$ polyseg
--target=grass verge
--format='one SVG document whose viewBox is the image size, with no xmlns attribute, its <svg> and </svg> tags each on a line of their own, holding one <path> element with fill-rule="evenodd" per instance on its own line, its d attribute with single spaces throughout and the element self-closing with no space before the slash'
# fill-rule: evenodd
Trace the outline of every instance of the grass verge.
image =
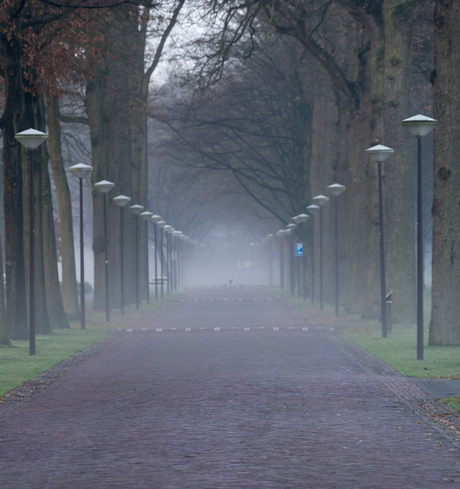
<svg viewBox="0 0 460 489">
<path fill-rule="evenodd" d="M 12 341 L 12 345 L 8 347 L 0 345 L 0 397 L 16 387 L 46 371 L 63 361 L 99 342 L 108 336 L 112 330 L 128 328 L 134 324 L 138 325 L 145 317 L 155 315 L 186 292 L 180 291 L 174 294 L 159 300 L 151 299 L 150 304 L 142 303 L 138 311 L 134 306 L 126 307 L 124 316 L 118 311 L 111 311 L 111 319 L 110 323 L 105 322 L 105 311 L 93 310 L 91 302 L 87 301 L 87 314 L 86 329 L 82 332 L 79 321 L 71 322 L 70 329 L 57 329 L 50 335 L 36 335 L 36 356 L 29 356 L 29 341 Z"/>
<path fill-rule="evenodd" d="M 325 304 L 322 312 L 319 308 L 319 304 L 312 305 L 308 298 L 306 302 L 298 298 L 292 298 L 290 293 L 277 288 L 268 288 L 269 291 L 284 299 L 305 314 L 315 322 L 340 326 L 344 335 L 356 344 L 394 368 L 404 375 L 412 377 L 431 378 L 460 379 L 460 347 L 433 347 L 425 344 L 424 353 L 424 360 L 416 360 L 416 328 L 415 324 L 393 325 L 392 331 L 385 340 L 381 335 L 380 323 L 376 321 L 363 321 L 357 316 L 350 315 L 341 310 L 339 319 L 335 317 L 335 309 L 333 305 Z M 429 336 L 425 333 L 425 342 Z"/>
</svg>

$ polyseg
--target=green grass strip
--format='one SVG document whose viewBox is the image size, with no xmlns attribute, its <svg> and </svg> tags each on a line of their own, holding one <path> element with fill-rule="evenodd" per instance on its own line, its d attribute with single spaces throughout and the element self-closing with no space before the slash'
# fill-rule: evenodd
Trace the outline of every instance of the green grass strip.
<svg viewBox="0 0 460 489">
<path fill-rule="evenodd" d="M 57 329 L 50 335 L 36 335 L 36 355 L 29 356 L 29 341 L 13 341 L 11 346 L 0 345 L 0 397 L 20 385 L 32 379 L 62 362 L 106 338 L 112 330 L 136 327 L 143 323 L 143 318 L 151 318 L 185 294 L 185 290 L 180 290 L 157 301 L 151 291 L 150 304 L 142 303 L 138 311 L 133 305 L 126 308 L 124 317 L 118 310 L 111 311 L 111 323 L 105 323 L 105 312 L 100 310 L 93 310 L 91 302 L 87 301 L 87 316 L 86 329 L 81 331 L 79 321 L 71 322 L 71 329 Z"/>
<path fill-rule="evenodd" d="M 328 324 L 340 327 L 345 336 L 356 344 L 394 368 L 402 374 L 409 377 L 430 378 L 460 379 L 460 346 L 435 347 L 427 345 L 428 333 L 425 334 L 424 360 L 417 360 L 416 341 L 416 324 L 393 325 L 392 330 L 385 339 L 381 337 L 381 327 L 379 321 L 363 321 L 357 316 L 350 315 L 341 310 L 339 319 L 335 317 L 335 307 L 330 304 L 324 304 L 324 310 L 320 311 L 318 302 L 312 305 L 310 299 L 304 300 L 292 296 L 288 291 L 273 287 L 266 290 L 284 299 L 302 312 L 311 320 L 319 324 Z"/>
<path fill-rule="evenodd" d="M 0 396 L 27 381 L 74 355 L 84 350 L 105 338 L 110 330 L 105 329 L 81 331 L 75 328 L 57 330 L 50 335 L 36 335 L 36 355 L 29 357 L 29 341 L 14 341 L 12 347 L 0 347 Z"/>
</svg>

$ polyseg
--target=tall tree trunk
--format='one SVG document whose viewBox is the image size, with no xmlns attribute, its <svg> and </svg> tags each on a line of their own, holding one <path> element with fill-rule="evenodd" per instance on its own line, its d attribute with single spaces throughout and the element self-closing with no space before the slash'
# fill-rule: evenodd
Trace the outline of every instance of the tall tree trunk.
<svg viewBox="0 0 460 489">
<path fill-rule="evenodd" d="M 62 300 L 64 309 L 69 319 L 78 319 L 80 315 L 78 300 L 73 229 L 71 198 L 62 156 L 61 145 L 61 133 L 60 122 L 59 101 L 56 96 L 51 96 L 47 98 L 47 108 L 48 142 L 50 161 L 54 178 L 59 209 L 59 214 L 61 234 L 62 266 Z"/>
<path fill-rule="evenodd" d="M 56 328 L 70 328 L 67 316 L 64 310 L 63 304 L 57 264 L 58 263 L 54 219 L 51 184 L 49 173 L 49 157 L 47 146 L 43 144 L 42 154 L 41 203 L 42 231 L 43 253 L 43 263 L 47 310 L 51 329 Z M 45 119 L 45 103 L 43 95 L 38 98 L 38 111 L 41 119 Z"/>
<path fill-rule="evenodd" d="M 92 183 L 102 180 L 108 180 L 115 183 L 115 187 L 107 196 L 109 220 L 111 224 L 108 228 L 109 280 L 109 291 L 111 308 L 119 306 L 120 296 L 120 274 L 119 251 L 120 242 L 119 209 L 111 203 L 111 198 L 122 193 L 133 198 L 131 158 L 129 140 L 129 129 L 126 123 L 126 101 L 116 95 L 120 92 L 127 93 L 123 86 L 123 71 L 111 73 L 106 79 L 103 75 L 88 83 L 85 102 L 90 126 L 93 174 Z M 103 215 L 103 196 L 99 193 L 93 190 L 93 241 L 94 263 L 94 309 L 105 309 L 104 238 Z M 126 212 L 124 241 L 125 271 L 125 297 L 128 302 L 134 302 L 134 249 L 134 219 Z"/>
<path fill-rule="evenodd" d="M 409 107 L 408 78 L 410 71 L 411 25 L 410 17 L 400 15 L 401 0 L 386 0 L 382 6 L 383 22 L 376 18 L 368 21 L 367 26 L 370 50 L 367 62 L 362 65 L 363 73 L 361 78 L 359 106 L 352 110 L 349 148 L 350 180 L 349 203 L 351 239 L 350 252 L 350 262 L 354 268 L 351 273 L 352 283 L 350 301 L 350 311 L 357 312 L 362 308 L 362 318 L 379 317 L 381 309 L 380 298 L 380 286 L 378 228 L 378 207 L 377 176 L 375 164 L 367 159 L 364 153 L 366 148 L 378 142 L 396 148 L 395 154 L 383 165 L 383 191 L 385 243 L 385 260 L 387 276 L 385 294 L 394 288 L 394 319 L 404 321 L 413 320 L 415 312 L 415 265 L 414 246 L 413 167 L 406 162 L 410 159 L 406 135 L 400 123 L 406 116 Z M 366 270 L 366 278 L 362 281 L 362 269 Z M 352 306 L 362 303 L 357 309 Z"/>
<path fill-rule="evenodd" d="M 3 278 L 4 275 L 3 270 L 3 257 L 2 248 L 0 245 L 0 344 L 5 345 L 10 345 L 7 324 L 7 313 L 5 299 L 5 288 Z"/>
<path fill-rule="evenodd" d="M 460 139 L 457 134 L 460 123 L 460 90 L 458 81 L 460 76 L 460 6 L 457 0 L 437 0 L 435 7 L 434 65 L 434 117 L 439 121 L 439 129 L 435 130 L 433 222 L 432 302 L 432 311 L 429 336 L 429 345 L 460 345 L 460 303 L 459 299 L 460 281 L 460 228 L 459 223 L 460 155 Z"/>
<path fill-rule="evenodd" d="M 382 144 L 395 148 L 395 152 L 385 163 L 384 183 L 385 191 L 385 240 L 387 271 L 387 293 L 394 289 L 392 311 L 392 317 L 394 322 L 415 322 L 415 238 L 414 177 L 415 173 L 414 160 L 410 150 L 413 139 L 401 125 L 401 121 L 409 116 L 410 103 L 409 84 L 412 60 L 411 56 L 412 22 L 409 17 L 398 14 L 398 10 L 404 2 L 400 0 L 385 0 L 383 12 L 384 20 L 385 51 L 382 83 L 383 93 L 382 129 L 378 133 Z"/>
<path fill-rule="evenodd" d="M 22 73 L 20 59 L 20 44 L 14 33 L 10 40 L 0 36 L 3 56 L 5 93 L 5 107 L 1 122 L 3 141 L 3 190 L 5 225 L 5 261 L 6 283 L 7 317 L 8 331 L 12 339 L 28 339 L 25 276 L 23 224 L 23 187 L 20 145 L 15 139 L 15 134 L 21 130 L 25 129 L 21 124 L 21 118 L 23 111 Z"/>
</svg>

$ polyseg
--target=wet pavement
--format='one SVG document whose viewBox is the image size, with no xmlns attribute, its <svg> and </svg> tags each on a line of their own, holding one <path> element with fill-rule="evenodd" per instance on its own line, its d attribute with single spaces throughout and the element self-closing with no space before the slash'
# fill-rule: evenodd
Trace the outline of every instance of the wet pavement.
<svg viewBox="0 0 460 489">
<path fill-rule="evenodd" d="M 0 485 L 2 489 L 86 488 L 211 489 L 223 487 L 236 489 L 355 488 L 422 488 L 460 487 L 460 454 L 456 440 L 445 436 L 417 407 L 431 399 L 416 383 L 395 374 L 353 346 L 343 342 L 333 326 L 310 324 L 301 314 L 259 288 L 233 287 L 195 289 L 162 315 L 118 333 L 106 347 L 89 356 L 28 400 L 14 400 L 0 406 Z"/>
</svg>

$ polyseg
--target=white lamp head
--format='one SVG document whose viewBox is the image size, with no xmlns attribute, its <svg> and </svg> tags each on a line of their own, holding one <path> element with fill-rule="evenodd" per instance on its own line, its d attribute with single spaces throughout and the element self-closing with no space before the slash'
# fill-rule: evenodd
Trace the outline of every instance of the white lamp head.
<svg viewBox="0 0 460 489">
<path fill-rule="evenodd" d="M 157 223 L 161 220 L 161 216 L 155 214 L 153 215 L 152 215 L 150 219 L 155 223 Z"/>
<path fill-rule="evenodd" d="M 131 200 L 131 198 L 122 194 L 117 196 L 112 199 L 114 203 L 115 203 L 120 207 L 125 207 Z"/>
<path fill-rule="evenodd" d="M 16 134 L 15 139 L 21 143 L 25 147 L 30 150 L 33 150 L 37 148 L 48 138 L 47 134 L 37 130 L 31 128 L 31 129 L 26 130 Z"/>
<path fill-rule="evenodd" d="M 306 210 L 310 213 L 308 214 L 314 215 L 316 214 L 320 211 L 320 207 L 318 205 L 314 205 L 314 204 L 306 207 Z"/>
<path fill-rule="evenodd" d="M 422 137 L 426 135 L 433 130 L 434 127 L 438 124 L 437 120 L 428 117 L 420 114 L 409 118 L 402 121 L 402 125 L 415 137 Z"/>
<path fill-rule="evenodd" d="M 144 209 L 144 207 L 140 205 L 136 204 L 131 206 L 130 205 L 130 210 L 131 210 L 133 214 L 138 215 L 142 213 Z"/>
<path fill-rule="evenodd" d="M 94 188 L 99 191 L 99 192 L 104 194 L 110 191 L 114 187 L 114 183 L 110 182 L 106 180 L 102 180 L 94 184 Z"/>
<path fill-rule="evenodd" d="M 303 213 L 299 214 L 300 215 L 295 216 L 297 222 L 303 223 L 308 221 L 309 217 L 307 214 Z"/>
<path fill-rule="evenodd" d="M 321 206 L 325 205 L 330 199 L 326 196 L 319 194 L 321 195 L 314 196 L 312 200 L 318 205 Z"/>
<path fill-rule="evenodd" d="M 72 166 L 67 169 L 76 177 L 81 180 L 83 179 L 93 171 L 93 167 L 82 163 L 78 163 L 78 164 Z"/>
<path fill-rule="evenodd" d="M 153 215 L 153 213 L 148 211 L 145 211 L 140 213 L 140 217 L 144 220 L 150 220 Z"/>
<path fill-rule="evenodd" d="M 336 197 L 338 196 L 346 190 L 346 187 L 340 184 L 336 183 L 333 184 L 328 186 L 327 188 L 330 193 L 331 194 Z"/>
<path fill-rule="evenodd" d="M 382 162 L 386 160 L 390 155 L 394 153 L 394 149 L 379 144 L 365 150 L 366 153 L 370 156 L 372 160 L 378 162 Z"/>
</svg>

